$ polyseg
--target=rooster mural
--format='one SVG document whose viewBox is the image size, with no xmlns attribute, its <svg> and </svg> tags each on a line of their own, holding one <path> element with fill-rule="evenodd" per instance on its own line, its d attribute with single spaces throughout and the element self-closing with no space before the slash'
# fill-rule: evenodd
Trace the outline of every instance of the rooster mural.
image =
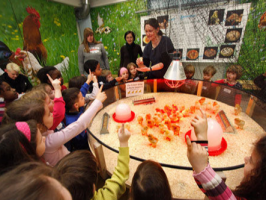
<svg viewBox="0 0 266 200">
<path fill-rule="evenodd" d="M 24 19 L 23 24 L 23 34 L 24 40 L 23 49 L 32 53 L 40 63 L 40 64 L 44 64 L 46 63 L 47 55 L 47 51 L 41 40 L 41 35 L 39 29 L 41 24 L 40 23 L 40 16 L 38 12 L 33 8 L 27 6 L 26 11 L 30 14 Z"/>
</svg>

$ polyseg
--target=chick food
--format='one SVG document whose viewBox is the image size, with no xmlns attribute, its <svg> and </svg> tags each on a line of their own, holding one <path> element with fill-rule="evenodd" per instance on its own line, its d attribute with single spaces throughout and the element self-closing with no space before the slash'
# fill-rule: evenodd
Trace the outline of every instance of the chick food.
<svg viewBox="0 0 266 200">
<path fill-rule="evenodd" d="M 178 93 L 152 93 L 156 100 L 155 104 L 139 105 L 133 106 L 132 101 L 137 97 L 128 98 L 118 101 L 106 107 L 98 113 L 92 122 L 90 130 L 95 136 L 107 145 L 118 150 L 119 142 L 117 132 L 121 125 L 115 122 L 113 119 L 109 120 L 109 130 L 110 134 L 100 135 L 102 116 L 106 112 L 111 116 L 115 111 L 118 104 L 122 102 L 128 104 L 132 110 L 136 115 L 133 121 L 129 122 L 126 127 L 131 133 L 131 137 L 129 141 L 130 155 L 144 159 L 150 159 L 162 163 L 181 166 L 190 166 L 187 156 L 187 149 L 185 141 L 185 134 L 192 128 L 191 121 L 196 115 L 200 115 L 200 108 L 206 111 L 207 117 L 215 119 L 216 113 L 223 109 L 235 130 L 235 134 L 224 133 L 223 137 L 227 142 L 227 148 L 225 152 L 218 156 L 210 157 L 209 162 L 212 167 L 225 167 L 238 165 L 244 163 L 244 157 L 250 154 L 252 143 L 263 134 L 263 129 L 245 113 L 241 112 L 236 116 L 234 107 L 207 98 L 203 98 L 193 95 Z M 164 168 L 170 184 L 174 198 L 204 198 L 204 196 L 197 186 L 192 176 L 192 171 Z M 243 169 L 228 171 L 224 172 L 227 177 L 227 183 L 231 189 L 239 184 L 243 176 Z M 113 173 L 117 163 L 117 153 L 110 150 L 104 147 L 103 149 L 106 161 L 107 171 Z M 127 183 L 130 187 L 132 178 L 136 169 L 140 162 L 133 159 L 130 160 L 130 175 Z M 235 118 L 245 121 L 248 126 L 240 127 L 239 124 L 235 124 Z M 151 94 L 144 94 L 139 98 L 146 98 L 151 96 Z M 92 136 L 89 142 L 93 142 Z"/>
</svg>

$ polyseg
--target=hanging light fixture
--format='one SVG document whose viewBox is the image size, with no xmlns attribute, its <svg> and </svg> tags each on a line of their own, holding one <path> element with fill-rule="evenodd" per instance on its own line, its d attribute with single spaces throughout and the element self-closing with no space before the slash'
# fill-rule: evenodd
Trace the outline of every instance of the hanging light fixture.
<svg viewBox="0 0 266 200">
<path fill-rule="evenodd" d="M 183 66 L 182 67 L 182 63 L 179 59 L 178 53 L 176 57 L 175 54 L 171 63 L 164 76 L 164 80 L 167 85 L 171 88 L 177 88 L 184 84 L 186 78 Z"/>
</svg>

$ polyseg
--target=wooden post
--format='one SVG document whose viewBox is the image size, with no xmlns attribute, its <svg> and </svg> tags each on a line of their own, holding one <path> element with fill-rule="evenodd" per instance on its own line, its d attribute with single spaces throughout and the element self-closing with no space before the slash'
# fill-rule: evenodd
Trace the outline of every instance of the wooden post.
<svg viewBox="0 0 266 200">
<path fill-rule="evenodd" d="M 95 141 L 93 145 L 96 158 L 97 159 L 100 172 L 99 172 L 101 176 L 103 179 L 107 179 L 108 177 L 107 173 L 105 160 L 103 151 L 102 146 L 102 145 L 97 142 L 96 143 Z"/>
<path fill-rule="evenodd" d="M 117 100 L 119 100 L 119 97 L 118 86 L 116 86 L 114 87 L 114 91 L 116 99 Z"/>
<path fill-rule="evenodd" d="M 216 91 L 215 100 L 216 100 L 220 91 L 221 87 L 220 86 L 216 86 Z"/>
<path fill-rule="evenodd" d="M 250 97 L 246 111 L 247 112 L 245 113 L 251 117 L 254 111 L 255 105 L 254 100 L 256 97 L 255 98 L 252 94 Z"/>
<path fill-rule="evenodd" d="M 156 93 L 157 93 L 157 79 L 154 79 L 153 82 L 153 92 Z"/>
<path fill-rule="evenodd" d="M 202 91 L 203 81 L 199 81 L 198 84 L 197 92 L 197 96 L 201 96 Z"/>
</svg>

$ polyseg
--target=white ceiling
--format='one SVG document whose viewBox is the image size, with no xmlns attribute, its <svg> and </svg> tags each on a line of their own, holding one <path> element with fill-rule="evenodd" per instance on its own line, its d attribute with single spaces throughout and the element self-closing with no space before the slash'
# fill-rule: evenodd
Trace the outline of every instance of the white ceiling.
<svg viewBox="0 0 266 200">
<path fill-rule="evenodd" d="M 121 2 L 124 2 L 128 0 L 89 0 L 90 4 L 91 9 L 92 8 L 96 7 L 109 5 Z M 48 1 L 52 1 L 56 2 L 61 3 L 75 7 L 81 7 L 82 5 L 83 0 L 50 0 Z"/>
</svg>

